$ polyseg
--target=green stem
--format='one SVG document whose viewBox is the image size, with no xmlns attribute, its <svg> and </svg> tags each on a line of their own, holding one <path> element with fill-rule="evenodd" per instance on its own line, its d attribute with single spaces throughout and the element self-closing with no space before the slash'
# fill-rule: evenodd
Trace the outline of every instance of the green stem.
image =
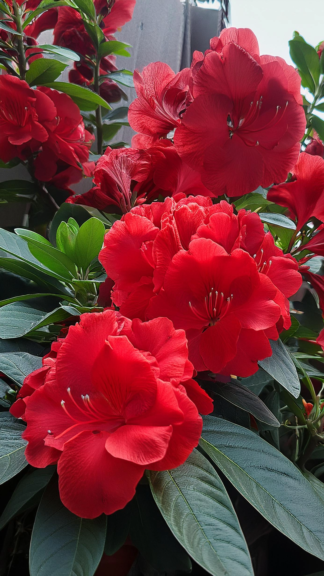
<svg viewBox="0 0 324 576">
<path fill-rule="evenodd" d="M 102 117 L 101 106 L 99 105 L 96 111 L 97 136 L 97 153 L 102 155 L 103 151 L 103 130 Z M 96 64 L 94 72 L 94 88 L 95 92 L 99 95 L 99 87 L 100 59 L 98 55 L 97 56 Z"/>
<path fill-rule="evenodd" d="M 15 0 L 13 0 L 13 6 L 15 18 L 14 18 L 17 28 L 17 32 L 22 35 L 17 37 L 18 57 L 20 77 L 23 81 L 26 77 L 26 60 L 23 39 L 23 31 L 21 13 L 21 8 L 17 5 Z"/>
</svg>

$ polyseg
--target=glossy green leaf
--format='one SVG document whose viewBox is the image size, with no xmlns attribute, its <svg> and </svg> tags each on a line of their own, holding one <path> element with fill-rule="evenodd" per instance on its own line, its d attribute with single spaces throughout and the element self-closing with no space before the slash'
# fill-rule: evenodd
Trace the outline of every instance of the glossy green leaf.
<svg viewBox="0 0 324 576">
<path fill-rule="evenodd" d="M 227 576 L 231 575 L 249 576 L 254 575 L 249 554 L 240 526 L 231 502 L 223 485 L 218 475 L 207 459 L 197 451 L 194 451 L 183 465 L 173 470 L 158 472 L 149 472 L 150 484 L 154 499 L 171 531 L 192 558 L 213 576 Z"/>
<path fill-rule="evenodd" d="M 53 479 L 47 488 L 43 496 L 37 512 L 32 534 L 30 553 L 30 576 L 94 576 L 104 550 L 106 530 L 106 517 L 103 515 L 93 520 L 83 519 L 73 514 L 62 505 L 57 488 L 57 480 Z"/>
<path fill-rule="evenodd" d="M 127 107 L 118 107 L 106 113 L 103 118 L 110 121 L 116 120 L 120 120 L 126 118 L 128 115 L 129 108 Z M 98 160 L 101 157 L 99 156 Z"/>
<path fill-rule="evenodd" d="M 319 81 L 320 69 L 319 57 L 315 49 L 304 41 L 300 41 L 300 39 L 294 39 L 289 42 L 290 52 L 290 56 L 300 72 L 303 86 L 309 89 L 312 94 L 314 94 Z"/>
<path fill-rule="evenodd" d="M 39 5 L 37 9 L 36 10 L 32 10 L 28 16 L 24 21 L 23 25 L 23 29 L 24 29 L 36 18 L 45 11 L 46 11 L 52 8 L 56 8 L 60 6 L 71 6 L 70 2 L 66 0 L 43 0 Z"/>
<path fill-rule="evenodd" d="M 131 503 L 130 539 L 148 563 L 160 573 L 167 573 L 178 570 L 190 572 L 191 568 L 191 562 L 189 556 L 171 532 L 159 510 L 152 496 L 149 486 L 145 485 L 137 485 L 136 494 Z"/>
<path fill-rule="evenodd" d="M 293 230 L 295 230 L 296 226 L 294 222 L 285 216 L 281 214 L 273 213 L 259 213 L 260 218 L 263 222 L 286 228 Z"/>
<path fill-rule="evenodd" d="M 212 417 L 205 417 L 201 443 L 202 448 L 241 494 L 274 526 L 299 546 L 315 556 L 324 559 L 324 533 L 322 529 L 322 520 L 324 512 L 324 504 L 295 465 L 276 449 L 252 431 L 227 421 Z"/>
<path fill-rule="evenodd" d="M 49 82 L 55 81 L 56 79 L 66 67 L 66 65 L 58 61 L 49 59 L 40 58 L 35 60 L 31 62 L 28 70 L 26 74 L 26 80 L 30 86 L 37 86 L 45 84 Z"/>
<path fill-rule="evenodd" d="M 56 236 L 58 228 L 61 222 L 68 222 L 69 218 L 73 218 L 77 222 L 79 226 L 83 224 L 86 221 L 91 218 L 91 215 L 84 207 L 77 205 L 67 203 L 63 203 L 60 208 L 56 213 L 51 223 L 49 235 L 49 238 L 53 246 L 56 244 Z"/>
<path fill-rule="evenodd" d="M 6 25 L 4 22 L 0 22 L 0 29 L 1 29 L 13 35 L 22 37 L 22 34 L 20 33 L 15 29 L 11 28 L 11 27 Z"/>
<path fill-rule="evenodd" d="M 127 87 L 134 88 L 134 83 L 132 74 L 128 74 L 124 73 L 121 69 L 121 71 L 118 71 L 110 73 L 109 78 L 113 80 L 119 84 Z"/>
<path fill-rule="evenodd" d="M 69 257 L 71 261 L 75 261 L 75 245 L 78 232 L 78 229 L 72 226 L 68 223 L 63 221 L 59 226 L 56 235 L 56 244 L 59 250 L 64 253 Z"/>
<path fill-rule="evenodd" d="M 38 493 L 45 488 L 51 479 L 55 470 L 55 466 L 48 466 L 47 468 L 34 470 L 26 475 L 19 481 L 3 511 L 0 518 L 0 530 L 26 506 L 34 497 Z"/>
<path fill-rule="evenodd" d="M 91 0 L 74 0 L 74 3 L 78 6 L 79 10 L 88 16 L 91 20 L 96 21 L 96 12 L 94 2 Z"/>
<path fill-rule="evenodd" d="M 0 268 L 27 279 L 34 281 L 36 285 L 40 289 L 48 290 L 49 291 L 54 289 L 58 292 L 67 295 L 67 291 L 61 283 L 50 275 L 46 275 L 46 271 L 41 273 L 40 269 L 29 263 L 24 261 L 12 258 L 0 258 Z"/>
<path fill-rule="evenodd" d="M 108 103 L 96 93 L 87 88 L 82 87 L 72 83 L 58 82 L 51 82 L 46 84 L 46 86 L 67 94 L 79 105 L 81 102 L 81 110 L 95 110 L 99 105 L 105 108 L 110 109 L 110 107 Z M 87 103 L 88 108 L 82 108 L 83 102 Z"/>
<path fill-rule="evenodd" d="M 130 48 L 132 46 L 129 44 L 125 43 L 114 40 L 110 41 L 104 42 L 100 45 L 99 50 L 99 54 L 100 58 L 102 58 L 111 54 L 116 54 L 125 55 L 124 53 L 126 48 Z M 128 52 L 127 55 L 129 56 Z"/>
<path fill-rule="evenodd" d="M 0 202 L 7 202 L 20 200 L 26 202 L 27 200 L 31 200 L 36 196 L 37 192 L 35 185 L 31 182 L 24 180 L 8 180 L 0 183 Z"/>
<path fill-rule="evenodd" d="M 296 368 L 290 355 L 282 341 L 278 340 L 279 341 L 270 341 L 272 352 L 272 356 L 261 361 L 259 361 L 259 365 L 279 383 L 286 389 L 296 398 L 300 395 L 300 383 Z"/>
<path fill-rule="evenodd" d="M 256 191 L 245 195 L 240 198 L 234 202 L 236 210 L 245 209 L 249 209 L 253 211 L 258 208 L 262 208 L 272 204 L 273 203 L 267 200 L 267 190 L 263 189 L 264 188 L 259 187 Z"/>
<path fill-rule="evenodd" d="M 118 132 L 121 128 L 123 126 L 129 126 L 129 122 L 120 122 L 118 123 L 104 124 L 103 127 L 103 139 L 105 142 L 109 142 Z"/>
<path fill-rule="evenodd" d="M 220 396 L 229 402 L 250 413 L 257 419 L 271 426 L 279 427 L 280 423 L 274 415 L 259 397 L 246 387 L 242 386 L 237 382 L 231 382 L 225 383 L 215 382 L 213 385 L 212 390 L 216 395 Z"/>
<path fill-rule="evenodd" d="M 101 43 L 105 42 L 105 36 L 102 30 L 98 24 L 94 22 L 87 22 L 84 18 L 83 20 L 83 24 L 93 43 L 93 44 L 97 49 L 98 50 Z"/>
<path fill-rule="evenodd" d="M 246 378 L 240 379 L 241 384 L 242 384 L 258 396 L 260 395 L 264 388 L 273 382 L 273 378 L 266 372 L 261 368 L 255 373 L 255 374 L 251 376 Z"/>
<path fill-rule="evenodd" d="M 51 247 L 51 243 L 45 238 L 39 234 L 33 231 L 23 228 L 15 228 L 15 233 L 20 237 L 24 239 L 28 242 L 29 241 L 33 243 L 39 244 L 40 243 Z"/>
<path fill-rule="evenodd" d="M 25 302 L 16 302 L 0 308 L 0 339 L 9 339 L 22 337 L 37 329 L 47 325 L 65 320 L 70 315 L 61 308 L 57 308 L 51 312 L 46 312 L 32 307 L 32 305 Z"/>
<path fill-rule="evenodd" d="M 311 120 L 311 124 L 318 134 L 321 140 L 324 140 L 324 121 L 320 118 L 318 116 L 312 115 Z"/>
<path fill-rule="evenodd" d="M 21 470 L 27 466 L 27 462 L 24 454 L 27 443 L 21 436 L 26 427 L 7 412 L 0 412 L 0 419 L 1 440 L 0 445 L 0 484 L 2 484 L 18 474 Z"/>
<path fill-rule="evenodd" d="M 49 269 L 68 281 L 75 277 L 77 273 L 75 265 L 66 255 L 50 245 L 45 245 L 41 243 L 36 243 L 32 240 L 27 242 L 31 253 L 36 257 L 39 262 Z"/>
<path fill-rule="evenodd" d="M 0 371 L 17 384 L 17 385 L 22 386 L 23 382 L 27 375 L 28 375 L 35 370 L 39 369 L 42 365 L 42 360 L 40 357 L 24 352 L 17 351 L 13 352 L 4 352 L 0 351 Z"/>
<path fill-rule="evenodd" d="M 306 469 L 303 473 L 304 476 L 308 481 L 311 485 L 313 489 L 319 497 L 320 497 L 324 505 L 324 485 L 322 481 L 321 481 L 315 476 L 310 472 Z"/>
<path fill-rule="evenodd" d="M 91 218 L 84 223 L 80 228 L 75 243 L 75 260 L 79 267 L 80 267 L 85 271 L 91 263 L 93 259 L 97 257 L 102 247 L 105 233 L 105 227 L 103 223 L 96 218 Z"/>
</svg>

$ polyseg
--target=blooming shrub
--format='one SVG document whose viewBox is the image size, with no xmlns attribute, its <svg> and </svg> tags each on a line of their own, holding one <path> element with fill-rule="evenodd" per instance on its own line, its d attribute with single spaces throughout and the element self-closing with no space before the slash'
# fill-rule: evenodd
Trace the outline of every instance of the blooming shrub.
<svg viewBox="0 0 324 576">
<path fill-rule="evenodd" d="M 129 123 L 137 132 L 130 147 L 105 144 L 125 112 L 117 107 L 103 116 L 103 108 L 123 95 L 114 79 L 132 82 L 129 72 L 115 70 L 115 54 L 124 55 L 127 47 L 110 36 L 131 17 L 135 2 L 123 1 L 61 0 L 60 5 L 29 2 L 20 6 L 15 1 L 1 10 L 10 24 L 1 31 L 7 74 L 0 77 L 1 120 L 0 159 L 7 168 L 21 162 L 28 166 L 33 182 L 0 184 L 0 194 L 34 200 L 35 188 L 47 205 L 40 224 L 0 233 L 1 298 L 0 305 L 0 420 L 1 426 L 0 477 L 7 490 L 0 521 L 9 543 L 13 534 L 31 533 L 29 576 L 72 573 L 99 576 L 115 554 L 126 543 L 138 551 L 138 569 L 144 574 L 206 573 L 216 576 L 265 576 L 258 558 L 264 535 L 281 543 L 279 532 L 294 542 L 288 560 L 293 574 L 318 573 L 324 562 L 323 515 L 324 369 L 324 291 L 323 268 L 324 122 L 317 113 L 323 109 L 324 64 L 322 46 L 313 49 L 296 32 L 289 48 L 297 70 L 277 57 L 260 55 L 256 37 L 250 30 L 229 28 L 213 39 L 204 55 L 195 51 L 191 68 L 175 73 L 164 62 L 153 63 L 133 74 L 137 98 L 129 107 Z M 37 44 L 38 35 L 45 29 L 54 29 L 54 53 L 75 58 L 69 77 L 75 84 L 57 82 L 61 62 L 44 58 L 48 47 Z M 83 175 L 93 175 L 93 188 L 77 196 L 68 187 Z M 268 568 L 273 575 L 282 573 L 282 556 L 269 543 Z M 16 542 L 7 572 L 18 566 Z M 95 138 L 99 157 L 89 151 Z"/>
</svg>

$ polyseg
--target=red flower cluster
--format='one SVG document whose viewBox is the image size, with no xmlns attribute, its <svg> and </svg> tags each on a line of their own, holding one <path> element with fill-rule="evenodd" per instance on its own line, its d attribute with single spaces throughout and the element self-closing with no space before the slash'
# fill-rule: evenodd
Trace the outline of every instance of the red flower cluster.
<svg viewBox="0 0 324 576">
<path fill-rule="evenodd" d="M 297 291 L 301 283 L 297 262 L 277 248 L 270 233 L 265 234 L 259 215 L 240 210 L 235 216 L 232 206 L 225 202 L 213 205 L 210 199 L 199 196 L 175 201 L 168 197 L 164 203 L 155 203 L 136 207 L 115 224 L 105 238 L 104 247 L 99 257 L 108 275 L 115 283 L 111 300 L 128 317 L 146 319 L 165 316 L 171 319 L 176 327 L 185 329 L 189 344 L 190 358 L 197 371 L 209 370 L 227 375 L 249 376 L 257 370 L 257 361 L 271 355 L 270 339 L 277 339 L 280 331 L 291 325 L 287 298 Z"/>
<path fill-rule="evenodd" d="M 91 206 L 104 211 L 110 212 L 113 206 L 114 211 L 125 213 L 129 212 L 135 204 L 140 204 L 169 196 L 182 196 L 191 194 L 209 196 L 211 192 L 202 184 L 200 175 L 182 161 L 172 143 L 168 140 L 162 140 L 146 150 L 140 150 L 129 148 L 112 150 L 108 147 L 105 153 L 99 160 L 94 171 L 94 187 L 89 192 L 69 198 L 67 202 Z"/>
<path fill-rule="evenodd" d="M 25 160 L 31 159 L 37 154 L 35 162 L 35 175 L 39 180 L 66 183 L 71 183 L 79 180 L 82 173 L 82 166 L 88 161 L 90 148 L 94 137 L 85 130 L 83 121 L 78 108 L 69 96 L 47 88 L 31 89 L 26 82 L 9 75 L 0 76 L 0 156 L 3 161 L 7 162 L 16 157 Z"/>
<path fill-rule="evenodd" d="M 156 139 L 175 129 L 174 141 L 177 152 L 184 161 L 201 173 L 203 184 L 215 195 L 240 196 L 254 190 L 260 185 L 265 187 L 284 181 L 297 160 L 299 152 L 299 142 L 304 133 L 306 122 L 300 92 L 300 78 L 297 72 L 282 59 L 269 56 L 260 56 L 256 38 L 250 30 L 232 28 L 221 32 L 220 38 L 213 38 L 205 54 L 195 53 L 191 71 L 187 69 L 176 75 L 165 64 L 157 63 L 148 65 L 141 74 L 135 72 L 134 79 L 138 97 L 130 107 L 129 120 L 132 127 L 143 135 L 135 137 L 136 146 L 148 147 Z"/>
<path fill-rule="evenodd" d="M 191 379 L 193 368 L 188 359 L 187 342 L 183 331 L 174 329 L 170 320 L 159 318 L 143 324 L 137 319 L 132 322 L 110 310 L 100 314 L 84 314 L 79 325 L 71 327 L 65 340 L 53 345 L 51 355 L 44 360 L 44 366 L 26 379 L 20 395 L 24 398 L 13 405 L 12 414 L 21 415 L 28 424 L 23 436 L 27 441 L 26 458 L 33 467 L 42 468 L 57 462 L 58 466 L 60 496 L 64 505 L 75 514 L 87 518 L 95 518 L 103 513 L 110 514 L 124 507 L 134 496 L 136 487 L 146 469 L 164 470 L 176 467 L 183 463 L 198 443 L 202 428 L 202 420 L 197 411 L 209 414 L 212 410 L 212 399 Z M 26 410 L 20 409 L 23 402 Z"/>
</svg>

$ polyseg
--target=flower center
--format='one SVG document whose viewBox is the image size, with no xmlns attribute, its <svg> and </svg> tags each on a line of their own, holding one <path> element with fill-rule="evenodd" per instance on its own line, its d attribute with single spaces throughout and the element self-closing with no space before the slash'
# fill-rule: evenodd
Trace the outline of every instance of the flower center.
<svg viewBox="0 0 324 576">
<path fill-rule="evenodd" d="M 226 298 L 223 293 L 216 290 L 212 287 L 209 293 L 204 299 L 203 304 L 199 307 L 193 306 L 191 302 L 189 302 L 189 307 L 196 317 L 212 326 L 216 324 L 216 322 L 225 316 L 229 310 L 233 301 L 233 294 Z"/>
<path fill-rule="evenodd" d="M 258 146 L 259 142 L 253 133 L 260 132 L 271 129 L 281 121 L 287 109 L 289 102 L 287 101 L 284 107 L 278 105 L 274 110 L 273 115 L 269 117 L 269 111 L 263 114 L 264 118 L 263 122 L 261 113 L 262 103 L 262 96 L 261 96 L 256 102 L 252 101 L 246 115 L 244 116 L 239 115 L 237 121 L 236 121 L 229 115 L 227 119 L 227 123 L 229 130 L 229 135 L 231 139 L 235 132 L 243 140 L 246 145 L 251 146 Z"/>
<path fill-rule="evenodd" d="M 263 273 L 263 274 L 267 275 L 269 271 L 272 264 L 272 260 L 267 261 L 263 259 L 264 253 L 263 248 L 262 250 L 261 248 L 259 257 L 257 261 L 257 255 L 256 253 L 253 257 L 254 259 L 259 273 Z"/>
</svg>

